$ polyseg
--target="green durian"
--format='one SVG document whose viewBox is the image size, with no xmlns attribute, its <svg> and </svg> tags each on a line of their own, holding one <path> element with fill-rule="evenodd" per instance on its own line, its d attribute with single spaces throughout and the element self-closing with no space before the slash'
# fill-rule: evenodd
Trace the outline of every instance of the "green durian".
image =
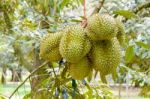
<svg viewBox="0 0 150 99">
<path fill-rule="evenodd" d="M 74 79 L 78 80 L 82 80 L 90 74 L 91 70 L 90 63 L 87 57 L 82 58 L 80 61 L 79 61 L 76 63 L 70 63 L 69 66 L 69 73 L 72 77 Z"/>
<path fill-rule="evenodd" d="M 119 43 L 117 39 L 118 38 L 114 38 L 110 40 L 105 40 L 101 41 L 93 42 L 93 45 L 91 50 L 89 54 L 89 56 L 93 65 L 93 68 L 101 73 L 100 74 L 100 75 L 103 82 L 106 82 L 105 76 L 109 74 L 113 74 L 112 75 L 115 80 L 117 66 L 119 66 L 121 59 L 121 51 Z"/>
<path fill-rule="evenodd" d="M 62 32 L 57 32 L 59 33 L 52 33 L 48 34 L 44 37 L 41 39 L 40 46 L 40 54 L 39 54 L 41 58 L 42 58 L 49 61 L 57 61 L 61 60 L 62 56 L 60 55 L 59 48 L 59 44 L 62 36 Z"/>
<path fill-rule="evenodd" d="M 88 30 L 87 34 L 90 39 L 93 40 L 97 41 L 98 40 L 109 40 L 115 37 L 116 37 L 118 29 L 116 25 L 116 22 L 114 18 L 106 14 L 101 15 L 97 14 L 94 14 L 94 15 L 88 18 L 87 23 L 87 30 Z"/>
<path fill-rule="evenodd" d="M 74 63 L 78 62 L 81 59 L 89 52 L 91 48 L 91 44 L 88 38 L 87 37 L 85 32 L 86 32 L 83 28 L 77 25 L 78 26 L 73 26 L 67 27 L 64 31 L 63 30 L 64 34 L 60 42 L 60 47 L 59 49 L 60 53 L 63 57 L 65 59 L 69 62 Z"/>
<path fill-rule="evenodd" d="M 124 46 L 125 44 L 125 33 L 124 24 L 118 19 L 116 19 L 117 26 L 118 30 L 117 34 L 117 38 L 121 46 Z"/>
</svg>

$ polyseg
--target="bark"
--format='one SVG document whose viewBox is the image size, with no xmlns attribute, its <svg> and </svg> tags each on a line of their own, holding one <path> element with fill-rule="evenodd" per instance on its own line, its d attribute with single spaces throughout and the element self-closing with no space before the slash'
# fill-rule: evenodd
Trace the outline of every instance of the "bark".
<svg viewBox="0 0 150 99">
<path fill-rule="evenodd" d="M 31 98 L 34 99 L 38 99 L 36 98 L 41 99 L 48 99 L 48 96 L 46 91 L 42 91 L 40 92 L 39 90 L 44 87 L 41 85 L 43 84 L 41 84 L 43 80 L 47 79 L 49 77 L 47 76 L 38 76 L 41 75 L 47 74 L 46 70 L 44 69 L 46 68 L 43 68 L 38 71 L 39 72 L 34 73 L 30 79 L 31 89 Z M 38 49 L 34 49 L 34 60 L 33 67 L 36 68 L 38 67 L 36 66 L 40 66 L 43 62 L 44 61 L 40 60 L 38 51 L 36 50 Z"/>
<path fill-rule="evenodd" d="M 21 70 L 18 70 L 18 71 L 15 69 L 11 69 L 12 74 L 11 81 L 13 82 L 17 82 L 21 81 L 21 76 L 22 78 L 21 74 Z"/>
<path fill-rule="evenodd" d="M 7 69 L 4 65 L 2 68 L 2 72 L 1 83 L 4 84 L 6 83 L 6 71 Z"/>
</svg>

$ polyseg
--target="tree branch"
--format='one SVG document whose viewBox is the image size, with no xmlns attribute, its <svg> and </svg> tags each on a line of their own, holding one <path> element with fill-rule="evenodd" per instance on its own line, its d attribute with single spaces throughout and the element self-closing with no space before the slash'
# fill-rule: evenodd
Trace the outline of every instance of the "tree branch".
<svg viewBox="0 0 150 99">
<path fill-rule="evenodd" d="M 91 15 L 98 13 L 99 13 L 99 12 L 103 6 L 103 5 L 105 1 L 106 0 L 102 0 L 101 3 L 100 1 L 98 7 L 95 8 Z"/>
<path fill-rule="evenodd" d="M 98 7 L 95 7 L 95 8 L 91 15 L 89 16 L 92 16 L 94 14 L 99 13 L 99 12 L 101 9 L 105 1 L 106 0 L 102 0 L 101 3 L 100 1 Z M 84 29 L 87 25 L 87 19 L 86 18 L 81 22 L 81 25 Z M 84 4 L 84 6 L 85 6 L 85 5 Z"/>
<path fill-rule="evenodd" d="M 44 63 L 34 70 L 29 74 L 31 75 L 28 75 L 24 81 L 16 88 L 10 96 L 9 99 L 13 98 L 12 97 L 18 90 L 30 77 L 36 72 L 45 66 L 47 66 L 45 65 L 49 62 L 44 62 Z"/>
<path fill-rule="evenodd" d="M 144 8 L 146 8 L 150 7 L 150 2 L 147 2 L 137 7 L 134 12 L 136 14 Z"/>
</svg>

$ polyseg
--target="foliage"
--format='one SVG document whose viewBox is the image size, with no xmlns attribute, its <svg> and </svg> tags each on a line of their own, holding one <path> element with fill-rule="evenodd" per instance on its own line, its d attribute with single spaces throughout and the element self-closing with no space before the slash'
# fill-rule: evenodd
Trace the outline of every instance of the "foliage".
<svg viewBox="0 0 150 99">
<path fill-rule="evenodd" d="M 35 58 L 39 50 L 39 44 L 40 40 L 46 33 L 51 32 L 56 32 L 62 29 L 67 25 L 76 24 L 82 21 L 83 15 L 81 10 L 83 6 L 83 0 L 0 0 L 0 57 L 4 58 L 0 58 L 0 67 L 6 66 L 9 68 L 20 68 L 21 66 L 26 69 L 30 72 L 36 68 L 35 63 Z M 120 75 L 118 80 L 122 83 L 127 82 L 130 78 L 131 83 L 137 86 L 144 86 L 149 85 L 150 63 L 150 23 L 149 25 L 150 17 L 150 8 L 143 8 L 138 10 L 137 12 L 136 7 L 140 5 L 145 3 L 149 4 L 148 0 L 106 0 L 100 13 L 108 13 L 115 17 L 119 17 L 124 23 L 127 36 L 126 37 L 126 45 L 123 50 L 123 54 L 124 58 L 118 70 Z M 92 98 L 94 97 L 96 98 L 100 97 L 102 98 L 107 97 L 107 99 L 112 99 L 113 95 L 112 91 L 105 85 L 98 81 L 98 85 L 93 86 L 91 85 L 92 81 L 88 83 L 86 80 L 82 81 L 74 81 L 69 78 L 63 63 L 60 61 L 61 65 L 57 63 L 52 63 L 52 65 L 45 68 L 33 76 L 32 78 L 42 76 L 43 78 L 37 87 L 37 93 L 42 93 L 47 95 L 48 92 L 53 97 L 66 97 L 74 97 L 74 93 L 76 97 Z M 99 4 L 97 0 L 87 0 L 87 15 L 89 15 L 88 12 L 92 12 L 91 10 L 95 4 Z M 29 97 L 32 92 L 23 97 L 26 99 L 26 97 Z M 54 73 L 56 70 L 56 75 Z M 44 78 L 46 74 L 46 79 Z"/>
</svg>

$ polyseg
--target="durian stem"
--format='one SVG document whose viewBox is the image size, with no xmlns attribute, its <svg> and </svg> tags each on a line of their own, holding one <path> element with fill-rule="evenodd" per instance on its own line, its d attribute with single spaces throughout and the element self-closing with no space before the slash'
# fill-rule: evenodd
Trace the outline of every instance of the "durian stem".
<svg viewBox="0 0 150 99">
<path fill-rule="evenodd" d="M 84 14 L 84 19 L 81 23 L 81 25 L 84 29 L 87 25 L 87 21 L 86 14 L 86 0 L 84 0 L 83 8 L 84 6 L 83 10 Z"/>
<path fill-rule="evenodd" d="M 57 76 L 54 68 L 52 64 L 52 69 L 55 77 L 57 78 Z"/>
<path fill-rule="evenodd" d="M 84 0 L 84 17 L 86 20 L 86 0 Z"/>
<path fill-rule="evenodd" d="M 101 80 L 103 83 L 107 84 L 107 81 L 105 75 L 100 74 Z"/>
<path fill-rule="evenodd" d="M 84 29 L 87 25 L 86 11 L 86 0 L 84 0 L 84 19 L 81 24 L 81 25 Z M 106 0 L 103 0 L 99 3 L 98 7 L 96 7 L 90 16 L 92 16 L 94 14 L 99 13 L 99 12 L 101 9 L 105 1 Z"/>
<path fill-rule="evenodd" d="M 29 74 L 31 75 L 28 75 L 24 81 L 16 88 L 10 96 L 9 99 L 13 98 L 12 97 L 18 90 L 30 77 L 39 70 L 45 66 L 47 66 L 45 65 L 49 62 L 44 62 L 44 63 L 34 70 Z"/>
</svg>

